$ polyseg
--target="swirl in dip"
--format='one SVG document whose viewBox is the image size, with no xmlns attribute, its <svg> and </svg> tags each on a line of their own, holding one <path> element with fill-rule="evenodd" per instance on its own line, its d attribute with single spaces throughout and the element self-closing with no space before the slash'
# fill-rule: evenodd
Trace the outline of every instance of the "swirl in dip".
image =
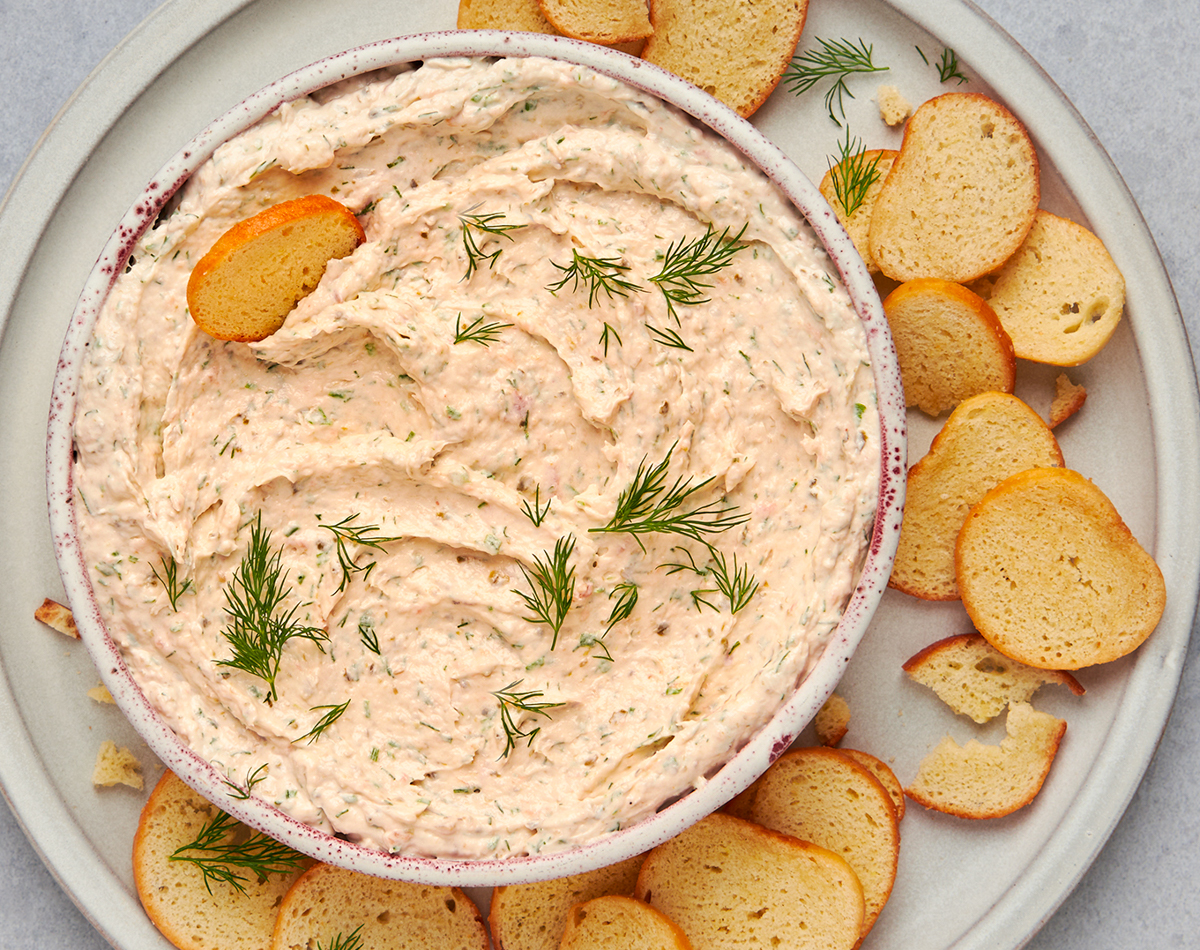
<svg viewBox="0 0 1200 950">
<path fill-rule="evenodd" d="M 142 691 L 184 741 L 240 785 L 306 823 L 397 854 L 500 858 L 579 845 L 641 819 L 714 772 L 798 685 L 838 621 L 866 552 L 879 484 L 878 415 L 863 329 L 827 257 L 789 202 L 731 146 L 651 96 L 577 65 L 532 59 L 444 60 L 354 79 L 289 104 L 218 149 L 184 186 L 176 209 L 145 234 L 102 311 L 83 369 L 75 428 L 77 505 L 81 537 L 104 620 Z M 368 238 L 352 255 L 335 261 L 278 332 L 256 344 L 220 342 L 195 328 L 184 295 L 191 268 L 227 228 L 274 203 L 315 192 L 333 196 L 357 213 Z M 284 642 L 274 683 L 232 664 L 230 607 L 256 529 L 279 562 L 283 614 L 319 634 Z M 668 256 L 708 236 L 742 237 L 687 303 L 669 304 L 656 277 Z M 677 487 L 686 497 L 660 519 L 675 530 L 601 531 L 662 463 L 659 492 L 642 493 L 652 517 Z M 557 629 L 535 616 L 543 568 L 570 598 Z M 610 262 L 611 290 L 565 279 L 574 255 Z M 339 523 L 361 529 L 365 545 L 330 529 Z M 743 581 L 735 606 L 720 580 Z"/>
</svg>

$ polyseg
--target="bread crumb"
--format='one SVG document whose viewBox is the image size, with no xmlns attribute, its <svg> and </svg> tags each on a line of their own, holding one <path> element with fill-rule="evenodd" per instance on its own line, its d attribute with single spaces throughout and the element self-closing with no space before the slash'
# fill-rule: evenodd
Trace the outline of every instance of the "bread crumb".
<svg viewBox="0 0 1200 950">
<path fill-rule="evenodd" d="M 34 618 L 59 632 L 75 639 L 79 639 L 78 631 L 70 609 L 46 597 L 40 606 L 34 612 Z"/>
<path fill-rule="evenodd" d="M 115 704 L 115 701 L 110 692 L 103 684 L 99 684 L 88 691 L 87 695 L 96 702 L 104 704 Z"/>
<path fill-rule="evenodd" d="M 116 746 L 114 742 L 106 740 L 101 743 L 95 763 L 92 780 L 95 786 L 110 787 L 121 784 L 140 790 L 144 787 L 141 772 L 141 762 L 126 748 Z"/>
<path fill-rule="evenodd" d="M 1048 422 L 1050 429 L 1056 427 L 1081 409 L 1087 397 L 1087 390 L 1081 385 L 1073 384 L 1064 372 L 1055 379 L 1055 394 L 1051 403 Z"/>
<path fill-rule="evenodd" d="M 911 105 L 904 97 L 895 86 L 885 84 L 879 87 L 877 93 L 877 100 L 880 110 L 881 118 L 889 127 L 893 127 L 906 121 L 911 114 Z"/>
<path fill-rule="evenodd" d="M 850 719 L 850 709 L 846 700 L 837 693 L 833 693 L 818 712 L 814 721 L 814 725 L 819 741 L 825 746 L 835 746 L 843 739 L 847 732 Z"/>
</svg>

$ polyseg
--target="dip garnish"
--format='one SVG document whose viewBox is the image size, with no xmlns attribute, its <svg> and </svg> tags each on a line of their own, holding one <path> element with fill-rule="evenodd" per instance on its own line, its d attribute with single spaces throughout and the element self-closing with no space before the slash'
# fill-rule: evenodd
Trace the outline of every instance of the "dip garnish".
<svg viewBox="0 0 1200 950">
<path fill-rule="evenodd" d="M 675 446 L 673 445 L 661 462 L 648 470 L 645 457 L 638 467 L 633 480 L 619 495 L 615 513 L 606 526 L 588 529 L 592 532 L 630 533 L 645 550 L 638 535 L 655 532 L 679 534 L 707 544 L 705 535 L 723 532 L 749 521 L 749 514 L 735 513 L 736 509 L 720 500 L 714 500 L 691 510 L 682 510 L 684 504 L 694 495 L 712 482 L 712 476 L 693 486 L 691 477 L 677 479 L 669 489 L 666 485 L 666 475 Z"/>
<path fill-rule="evenodd" d="M 480 249 L 472 232 L 476 231 L 483 234 L 499 236 L 512 240 L 508 231 L 524 228 L 524 224 L 500 224 L 495 222 L 504 221 L 504 215 L 500 213 L 476 214 L 468 212 L 459 217 L 468 263 L 464 280 L 469 279 L 480 266 L 482 261 L 488 261 L 489 269 L 494 266 L 503 249 L 499 247 L 491 253 L 485 253 Z"/>
<path fill-rule="evenodd" d="M 262 764 L 257 767 L 247 776 L 246 785 L 244 789 L 227 780 L 225 783 L 230 790 L 230 796 L 238 800 L 248 800 L 255 785 L 265 779 L 268 768 L 266 764 Z"/>
<path fill-rule="evenodd" d="M 327 710 L 329 711 L 314 725 L 310 731 L 295 741 L 306 740 L 310 744 L 320 737 L 331 725 L 339 719 L 349 706 L 350 700 L 337 705 L 320 705 L 312 707 L 310 711 Z"/>
<path fill-rule="evenodd" d="M 941 59 L 938 65 L 940 83 L 944 83 L 952 79 L 957 79 L 959 84 L 969 82 L 969 78 L 960 71 L 957 56 L 953 49 L 944 47 Z M 914 46 L 924 62 L 929 66 L 929 61 L 919 46 Z"/>
<path fill-rule="evenodd" d="M 835 81 L 825 95 L 824 102 L 830 118 L 840 127 L 841 123 L 834 113 L 835 100 L 841 118 L 845 120 L 844 97 L 855 98 L 846 85 L 846 79 L 853 74 L 887 71 L 888 67 L 876 67 L 872 61 L 873 45 L 868 47 L 860 37 L 857 44 L 844 39 L 832 41 L 817 38 L 818 49 L 807 51 L 793 58 L 783 76 L 783 81 L 794 94 L 800 95 L 824 79 L 834 77 Z"/>
<path fill-rule="evenodd" d="M 676 305 L 693 305 L 709 302 L 703 293 L 712 286 L 699 278 L 712 275 L 730 264 L 735 253 L 745 245 L 739 243 L 748 225 L 744 225 L 732 238 L 727 227 L 718 235 L 710 223 L 704 234 L 690 242 L 682 239 L 669 245 L 658 274 L 648 279 L 662 290 L 671 317 L 679 324 L 679 318 L 675 309 Z"/>
<path fill-rule="evenodd" d="M 656 341 L 664 345 L 686 350 L 689 352 L 694 352 L 676 331 L 670 328 L 663 329 L 647 324 L 647 328 L 650 332 Z"/>
<path fill-rule="evenodd" d="M 192 587 L 192 580 L 189 579 L 180 584 L 178 574 L 178 566 L 174 558 L 161 557 L 163 571 L 161 575 L 151 564 L 151 570 L 154 576 L 164 587 L 173 611 L 178 611 L 178 599 Z"/>
<path fill-rule="evenodd" d="M 879 164 L 883 153 L 877 153 L 872 161 L 867 162 L 865 149 L 858 138 L 851 139 L 848 127 L 844 139 L 838 144 L 839 154 L 837 161 L 829 159 L 832 181 L 836 197 L 847 217 L 854 214 L 862 204 L 870 187 L 879 179 Z"/>
<path fill-rule="evenodd" d="M 738 567 L 736 552 L 733 557 L 731 573 L 724 554 L 714 546 L 706 543 L 711 563 L 702 567 L 696 561 L 690 549 L 680 546 L 671 550 L 683 552 L 688 562 L 669 562 L 663 565 L 669 575 L 687 570 L 702 577 L 711 575 L 717 586 L 711 589 L 699 589 L 691 591 L 692 600 L 698 610 L 705 606 L 718 612 L 717 608 L 706 596 L 710 594 L 720 592 L 729 600 L 731 614 L 735 614 L 746 606 L 757 590 L 759 585 L 747 566 Z"/>
<path fill-rule="evenodd" d="M 262 529 L 260 511 L 252 525 L 250 547 L 235 572 L 231 587 L 225 590 L 226 610 L 232 621 L 222 632 L 233 648 L 233 655 L 227 659 L 215 661 L 217 665 L 239 669 L 265 680 L 269 688 L 264 701 L 271 705 L 276 697 L 275 682 L 285 644 L 292 638 L 308 638 L 324 652 L 320 642 L 328 640 L 328 635 L 320 629 L 301 624 L 295 616 L 301 605 L 297 604 L 284 613 L 276 614 L 292 591 L 286 584 L 287 573 L 282 569 L 282 547 L 271 553 L 270 532 Z"/>
<path fill-rule="evenodd" d="M 251 872 L 261 884 L 272 874 L 288 874 L 304 865 L 308 860 L 305 856 L 259 832 L 253 832 L 246 840 L 239 842 L 237 833 L 241 824 L 223 812 L 219 813 L 202 827 L 193 841 L 178 848 L 170 855 L 169 860 L 190 862 L 200 870 L 209 894 L 213 882 L 226 883 L 244 895 L 247 877 L 238 872 L 242 870 Z"/>
<path fill-rule="evenodd" d="M 553 295 L 571 281 L 571 290 L 576 291 L 581 282 L 588 286 L 588 306 L 593 307 L 597 294 L 602 291 L 611 299 L 617 296 L 627 297 L 630 292 L 641 292 L 642 288 L 621 276 L 630 268 L 618 258 L 595 258 L 581 255 L 577 249 L 572 249 L 572 264 L 562 265 L 552 261 L 553 266 L 564 273 L 563 278 L 547 287 Z"/>
<path fill-rule="evenodd" d="M 498 339 L 498 335 L 501 330 L 511 327 L 513 325 L 499 322 L 484 323 L 484 316 L 480 316 L 465 327 L 461 327 L 461 312 L 456 319 L 454 343 L 476 342 L 486 346 Z"/>
<path fill-rule="evenodd" d="M 365 582 L 376 565 L 374 561 L 360 565 L 349 553 L 346 546 L 347 541 L 383 552 L 385 544 L 403 540 L 399 537 L 379 536 L 380 527 L 374 524 L 358 525 L 350 524 L 359 517 L 359 513 L 354 513 L 333 524 L 320 525 L 335 535 L 337 555 L 342 572 L 342 579 L 334 593 L 340 593 L 345 589 L 353 573 L 362 573 Z"/>
<path fill-rule="evenodd" d="M 557 638 L 573 600 L 575 588 L 575 567 L 567 565 L 575 545 L 575 539 L 572 534 L 556 542 L 553 554 L 547 556 L 545 561 L 535 555 L 533 569 L 527 569 L 523 563 L 518 565 L 532 589 L 532 594 L 514 590 L 525 603 L 533 615 L 525 618 L 528 622 L 548 624 L 554 632 L 551 645 L 552 651 L 556 645 Z"/>
<path fill-rule="evenodd" d="M 317 950 L 362 950 L 363 944 L 360 934 L 363 925 L 359 924 L 350 934 L 345 937 L 339 932 L 327 948 L 323 946 L 318 940 L 316 946 Z"/>
<path fill-rule="evenodd" d="M 606 623 L 605 634 L 617 623 L 629 617 L 637 603 L 639 593 L 637 585 L 631 582 L 624 582 L 615 586 L 609 593 L 610 601 L 615 595 L 617 599 Z"/>
<path fill-rule="evenodd" d="M 549 512 L 551 504 L 551 499 L 548 499 L 544 508 L 540 504 L 540 486 L 535 486 L 535 496 L 532 508 L 527 500 L 523 500 L 522 507 L 522 511 L 531 521 L 535 527 L 540 527 L 544 519 Z"/>
<path fill-rule="evenodd" d="M 565 703 L 538 703 L 534 701 L 545 694 L 540 690 L 517 692 L 516 689 L 524 680 L 516 680 L 500 690 L 492 693 L 499 703 L 501 720 L 506 736 L 506 744 L 500 758 L 506 757 L 515 747 L 518 739 L 525 738 L 529 746 L 540 730 L 540 726 L 529 730 L 522 730 L 512 710 L 551 718 L 545 710 L 562 706 Z"/>
</svg>

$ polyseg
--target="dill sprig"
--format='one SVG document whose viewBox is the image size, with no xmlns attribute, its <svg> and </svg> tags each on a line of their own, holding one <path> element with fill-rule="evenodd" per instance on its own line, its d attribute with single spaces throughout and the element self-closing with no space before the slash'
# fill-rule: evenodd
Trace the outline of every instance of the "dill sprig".
<svg viewBox="0 0 1200 950">
<path fill-rule="evenodd" d="M 879 164 L 883 154 L 877 153 L 871 161 L 866 160 L 866 152 L 858 138 L 851 139 L 848 127 L 844 139 L 838 144 L 839 154 L 837 163 L 830 157 L 829 162 L 832 181 L 836 197 L 847 217 L 853 215 L 862 205 L 871 186 L 879 180 Z"/>
<path fill-rule="evenodd" d="M 500 213 L 476 214 L 468 212 L 459 217 L 464 244 L 468 259 L 466 274 L 463 279 L 469 279 L 481 265 L 483 261 L 487 261 L 489 268 L 493 268 L 503 249 L 502 245 L 490 253 L 485 253 L 480 247 L 476 237 L 476 233 L 506 238 L 510 241 L 514 239 L 507 232 L 525 227 L 525 224 L 502 224 L 496 223 L 504 220 L 504 215 Z"/>
<path fill-rule="evenodd" d="M 683 238 L 670 244 L 664 256 L 659 274 L 649 278 L 662 292 L 667 304 L 668 312 L 678 326 L 679 322 L 676 305 L 692 306 L 709 301 L 704 292 L 713 286 L 701 279 L 713 275 L 731 263 L 734 254 L 744 246 L 740 241 L 749 225 L 745 225 L 732 237 L 726 227 L 719 235 L 710 224 L 703 235 L 690 242 Z"/>
<path fill-rule="evenodd" d="M 624 346 L 619 334 L 608 322 L 604 322 L 600 340 L 604 350 L 604 355 L 607 356 L 610 341 L 610 337 L 614 339 L 618 345 Z"/>
<path fill-rule="evenodd" d="M 461 312 L 456 319 L 454 344 L 474 342 L 487 346 L 499 339 L 499 332 L 514 325 L 498 322 L 484 323 L 485 317 L 481 315 L 465 327 L 461 325 Z"/>
<path fill-rule="evenodd" d="M 551 650 L 555 648 L 560 630 L 573 601 L 575 586 L 575 568 L 568 563 L 575 546 L 575 539 L 572 534 L 556 542 L 553 553 L 548 555 L 545 560 L 535 555 L 533 568 L 527 569 L 524 564 L 518 564 L 533 593 L 528 593 L 518 590 L 513 591 L 524 601 L 532 615 L 523 618 L 530 622 L 547 624 L 553 631 Z"/>
<path fill-rule="evenodd" d="M 535 496 L 532 507 L 528 500 L 523 500 L 522 507 L 522 511 L 531 521 L 535 527 L 540 527 L 543 521 L 550 511 L 551 501 L 549 497 L 543 509 L 540 503 L 540 486 L 535 486 Z"/>
<path fill-rule="evenodd" d="M 330 704 L 311 707 L 310 711 L 329 710 L 318 721 L 309 732 L 295 740 L 297 742 L 305 740 L 310 744 L 319 738 L 339 719 L 349 706 L 350 700 L 347 700 L 341 704 L 336 705 Z"/>
<path fill-rule="evenodd" d="M 377 564 L 374 560 L 360 565 L 355 558 L 350 555 L 347 545 L 350 543 L 380 551 L 385 551 L 384 545 L 403 539 L 397 536 L 383 536 L 379 534 L 380 526 L 373 524 L 356 525 L 352 524 L 360 515 L 354 513 L 333 524 L 324 524 L 320 525 L 333 533 L 335 537 L 337 557 L 342 571 L 342 579 L 334 593 L 339 594 L 345 589 L 354 573 L 362 573 L 364 582 Z"/>
<path fill-rule="evenodd" d="M 374 622 L 371 617 L 367 615 L 361 616 L 357 625 L 360 639 L 366 649 L 378 655 L 381 655 L 377 632 L 374 627 Z"/>
<path fill-rule="evenodd" d="M 682 338 L 677 331 L 669 327 L 663 329 L 647 323 L 647 328 L 654 340 L 662 345 L 694 352 L 694 351 Z"/>
<path fill-rule="evenodd" d="M 500 758 L 506 757 L 515 747 L 518 740 L 524 738 L 529 746 L 540 730 L 540 726 L 525 731 L 521 729 L 518 713 L 524 713 L 551 718 L 545 710 L 564 706 L 563 702 L 553 703 L 539 703 L 535 701 L 545 694 L 539 690 L 516 692 L 523 680 L 519 679 L 500 690 L 491 693 L 499 702 L 502 725 L 506 736 L 506 744 Z"/>
<path fill-rule="evenodd" d="M 707 535 L 723 532 L 745 523 L 749 518 L 749 514 L 739 513 L 721 500 L 714 500 L 689 510 L 684 507 L 690 499 L 713 481 L 712 476 L 693 485 L 691 477 L 679 477 L 668 488 L 667 473 L 674 448 L 674 444 L 664 458 L 651 468 L 643 457 L 632 481 L 619 495 L 615 513 L 606 526 L 588 529 L 593 532 L 628 533 L 644 548 L 638 535 L 655 532 L 678 534 L 704 543 Z"/>
<path fill-rule="evenodd" d="M 300 623 L 296 616 L 301 604 L 284 611 L 282 605 L 292 592 L 287 585 L 287 572 L 282 569 L 282 548 L 271 551 L 270 532 L 262 528 L 260 511 L 252 525 L 250 546 L 234 574 L 231 586 L 225 589 L 226 610 L 231 622 L 222 632 L 234 651 L 230 659 L 216 660 L 217 665 L 239 669 L 264 680 L 269 685 L 265 700 L 269 705 L 276 698 L 275 683 L 284 647 L 289 640 L 296 638 L 308 639 L 321 649 L 328 636 L 323 630 Z"/>
<path fill-rule="evenodd" d="M 617 600 L 612 609 L 606 623 L 605 636 L 614 625 L 628 618 L 632 613 L 638 601 L 639 591 L 637 585 L 631 582 L 622 582 L 614 587 L 608 594 L 610 601 L 616 596 Z"/>
<path fill-rule="evenodd" d="M 246 785 L 244 789 L 227 780 L 224 782 L 230 788 L 230 796 L 238 800 L 245 800 L 249 799 L 254 786 L 266 778 L 266 773 L 269 769 L 265 763 L 255 768 L 247 778 Z"/>
<path fill-rule="evenodd" d="M 959 85 L 969 81 L 967 76 L 960 71 L 958 57 L 952 48 L 944 48 L 941 59 L 938 66 L 940 82 L 944 83 L 952 79 L 957 79 Z"/>
<path fill-rule="evenodd" d="M 362 950 L 363 944 L 360 933 L 364 925 L 360 924 L 344 938 L 340 931 L 326 949 L 319 940 L 316 945 L 316 950 Z"/>
<path fill-rule="evenodd" d="M 169 856 L 169 860 L 191 863 L 200 870 L 207 891 L 212 894 L 212 883 L 225 883 L 244 895 L 246 882 L 251 878 L 241 872 L 247 872 L 261 884 L 272 874 L 287 875 L 303 866 L 307 860 L 305 856 L 259 832 L 252 832 L 248 838 L 241 841 L 239 831 L 245 827 L 224 812 L 219 812 L 216 816 L 204 824 L 193 841 L 179 847 Z"/>
<path fill-rule="evenodd" d="M 152 564 L 151 569 L 154 576 L 164 587 L 173 611 L 178 611 L 178 598 L 188 591 L 194 589 L 192 579 L 187 579 L 181 584 L 179 583 L 178 566 L 175 560 L 164 556 L 161 560 L 163 571 L 162 575 Z"/>
<path fill-rule="evenodd" d="M 611 663 L 613 659 L 612 655 L 604 641 L 604 637 L 607 635 L 607 631 L 599 635 L 588 633 L 583 634 L 576 649 L 598 647 L 600 652 L 597 654 L 589 654 L 594 658 L 607 661 Z"/>
<path fill-rule="evenodd" d="M 943 84 L 953 78 L 957 78 L 959 85 L 970 80 L 960 71 L 958 59 L 956 54 L 951 48 L 943 48 L 941 59 L 937 67 L 939 72 L 939 79 Z M 931 63 L 919 46 L 914 47 L 927 67 Z"/>
<path fill-rule="evenodd" d="M 719 610 L 707 597 L 712 594 L 723 594 L 729 602 L 731 614 L 735 614 L 745 607 L 759 587 L 759 583 L 751 573 L 748 566 L 739 566 L 735 553 L 730 566 L 721 550 L 706 542 L 706 548 L 710 561 L 704 566 L 699 565 L 689 549 L 682 547 L 673 548 L 674 551 L 682 551 L 688 562 L 672 562 L 662 565 L 670 575 L 685 570 L 702 577 L 712 576 L 716 588 L 703 588 L 691 591 L 691 597 L 697 609 L 706 606 L 715 611 Z"/>
<path fill-rule="evenodd" d="M 611 301 L 615 296 L 627 297 L 630 292 L 640 292 L 642 288 L 622 276 L 630 268 L 618 258 L 595 258 L 581 255 L 577 249 L 572 249 L 572 263 L 567 266 L 552 262 L 553 266 L 564 273 L 562 279 L 548 286 L 548 290 L 554 295 L 570 282 L 572 292 L 577 291 L 581 283 L 588 287 L 588 306 L 593 307 L 598 294 L 603 291 Z"/>
<path fill-rule="evenodd" d="M 835 80 L 825 96 L 824 103 L 831 120 L 842 125 L 834 112 L 835 106 L 844 121 L 844 97 L 855 98 L 846 84 L 847 77 L 856 74 L 886 71 L 888 67 L 875 66 L 872 59 L 873 45 L 869 46 L 860 38 L 856 44 L 845 39 L 830 41 L 817 38 L 819 48 L 794 56 L 784 74 L 783 81 L 794 94 L 800 95 L 825 79 L 831 78 Z"/>
</svg>

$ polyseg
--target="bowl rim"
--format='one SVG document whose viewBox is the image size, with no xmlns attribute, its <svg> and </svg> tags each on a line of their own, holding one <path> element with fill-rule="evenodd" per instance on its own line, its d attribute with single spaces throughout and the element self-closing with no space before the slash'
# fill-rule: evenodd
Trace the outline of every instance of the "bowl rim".
<svg viewBox="0 0 1200 950">
<path fill-rule="evenodd" d="M 834 690 L 884 594 L 899 538 L 907 469 L 905 404 L 894 347 L 874 282 L 842 226 L 817 188 L 785 154 L 748 121 L 684 79 L 622 52 L 565 37 L 485 30 L 418 33 L 358 46 L 311 63 L 260 89 L 210 123 L 164 165 L 118 223 L 84 284 L 64 340 L 54 377 L 46 442 L 47 500 L 53 545 L 63 585 L 83 643 L 117 705 L 154 754 L 192 788 L 238 820 L 318 860 L 378 876 L 427 884 L 465 887 L 523 883 L 582 872 L 630 858 L 674 836 L 739 793 L 785 751 Z M 880 432 L 880 487 L 870 545 L 856 587 L 819 660 L 776 712 L 711 778 L 639 822 L 579 846 L 553 852 L 499 859 L 440 858 L 393 854 L 352 842 L 305 824 L 259 798 L 243 798 L 221 772 L 186 746 L 157 714 L 133 678 L 104 625 L 78 539 L 73 484 L 73 429 L 81 363 L 101 308 L 135 244 L 187 178 L 226 140 L 253 125 L 280 105 L 347 78 L 386 67 L 446 57 L 527 57 L 543 56 L 584 66 L 643 90 L 684 111 L 728 141 L 773 181 L 810 224 L 838 270 L 865 331 L 876 384 Z"/>
</svg>

